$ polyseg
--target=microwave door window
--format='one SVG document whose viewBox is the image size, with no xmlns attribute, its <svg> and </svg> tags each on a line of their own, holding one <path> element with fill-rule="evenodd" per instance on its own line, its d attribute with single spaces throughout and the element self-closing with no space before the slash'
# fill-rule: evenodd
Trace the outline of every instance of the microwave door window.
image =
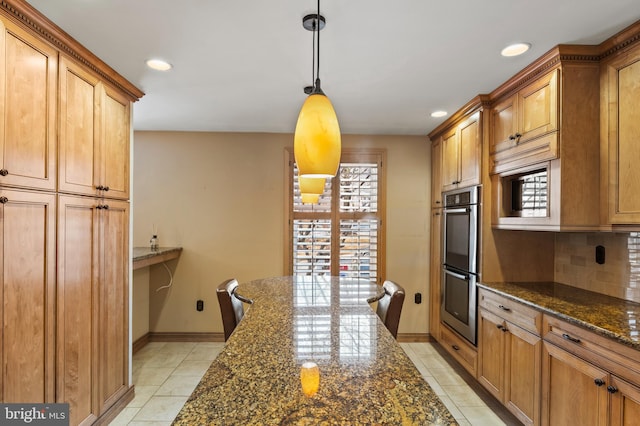
<svg viewBox="0 0 640 426">
<path fill-rule="evenodd" d="M 450 266 L 465 271 L 469 269 L 469 246 L 470 238 L 469 213 L 451 213 L 446 215 L 446 254 L 445 263 Z"/>
</svg>

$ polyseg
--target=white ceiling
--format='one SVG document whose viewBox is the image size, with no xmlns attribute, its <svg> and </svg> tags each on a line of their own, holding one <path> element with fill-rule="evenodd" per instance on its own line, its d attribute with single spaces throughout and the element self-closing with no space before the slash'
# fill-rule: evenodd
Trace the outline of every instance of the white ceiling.
<svg viewBox="0 0 640 426">
<path fill-rule="evenodd" d="M 557 44 L 597 44 L 640 18 L 640 1 L 636 0 L 376 0 L 323 0 L 320 10 L 328 22 L 321 35 L 321 85 L 334 105 L 343 133 L 425 135 L 446 118 L 434 119 L 428 115 L 436 108 L 453 113 L 477 94 L 489 92 Z M 134 129 L 157 130 L 293 132 L 300 107 L 304 101 L 303 87 L 311 83 L 312 33 L 302 28 L 302 16 L 316 11 L 317 2 L 313 0 L 32 0 L 30 3 L 147 94 L 134 105 Z M 499 53 L 505 45 L 517 41 L 532 42 L 532 49 L 520 58 L 502 58 Z M 165 74 L 145 68 L 146 58 L 163 57 L 175 66 Z"/>
</svg>

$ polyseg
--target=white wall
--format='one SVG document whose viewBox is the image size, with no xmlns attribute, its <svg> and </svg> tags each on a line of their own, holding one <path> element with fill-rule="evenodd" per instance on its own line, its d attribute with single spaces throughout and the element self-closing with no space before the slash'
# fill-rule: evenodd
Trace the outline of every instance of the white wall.
<svg viewBox="0 0 640 426">
<path fill-rule="evenodd" d="M 183 246 L 181 259 L 168 263 L 175 274 L 173 288 L 156 293 L 154 289 L 166 283 L 168 276 L 162 265 L 152 266 L 148 275 L 149 313 L 148 332 L 222 332 L 222 326 L 214 288 L 224 279 L 235 277 L 241 282 L 263 277 L 283 275 L 284 258 L 285 176 L 284 149 L 292 146 L 292 134 L 165 132 L 136 132 L 134 138 L 133 199 L 135 203 L 133 237 L 135 246 L 147 246 L 153 225 L 157 226 L 161 246 Z M 387 149 L 387 276 L 405 287 L 407 293 L 399 333 L 426 333 L 428 328 L 428 277 L 430 158 L 429 140 L 425 137 L 397 136 L 362 136 L 344 135 L 343 146 L 351 148 L 370 147 Z M 134 279 L 134 321 L 143 314 L 145 301 L 135 287 L 146 285 L 145 274 L 135 274 Z M 146 333 L 144 325 L 134 324 L 134 340 Z M 423 293 L 423 304 L 415 305 L 412 299 L 415 292 Z M 204 312 L 196 312 L 195 305 L 198 299 L 205 300 Z"/>
</svg>

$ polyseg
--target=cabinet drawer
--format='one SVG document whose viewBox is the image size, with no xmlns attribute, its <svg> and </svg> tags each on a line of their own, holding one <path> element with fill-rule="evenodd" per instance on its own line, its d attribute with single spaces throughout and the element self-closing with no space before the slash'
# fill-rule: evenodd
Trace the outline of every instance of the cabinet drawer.
<svg viewBox="0 0 640 426">
<path fill-rule="evenodd" d="M 578 326 L 546 314 L 543 317 L 543 339 L 569 352 L 613 373 L 622 378 L 635 384 L 640 384 L 640 351 L 631 348 Z"/>
<path fill-rule="evenodd" d="M 479 303 L 480 307 L 485 309 L 528 331 L 538 336 L 541 336 L 542 313 L 534 309 L 508 298 L 481 288 L 479 291 Z"/>
<path fill-rule="evenodd" d="M 460 337 L 448 328 L 445 324 L 441 324 L 440 331 L 440 342 L 444 348 L 448 352 L 475 378 L 477 374 L 477 349 L 465 340 L 464 338 Z"/>
</svg>

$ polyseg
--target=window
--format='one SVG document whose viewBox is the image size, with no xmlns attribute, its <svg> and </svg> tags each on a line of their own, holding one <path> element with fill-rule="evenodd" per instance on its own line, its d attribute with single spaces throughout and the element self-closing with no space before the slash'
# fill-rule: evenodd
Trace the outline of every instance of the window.
<svg viewBox="0 0 640 426">
<path fill-rule="evenodd" d="M 384 276 L 384 213 L 386 209 L 384 203 L 384 150 L 353 151 L 343 150 L 341 165 L 336 177 L 326 180 L 325 190 L 317 204 L 302 204 L 300 195 L 297 168 L 294 163 L 293 153 L 289 151 L 289 172 L 287 176 L 289 199 L 288 217 L 289 243 L 287 247 L 287 273 L 294 275 L 330 275 L 366 279 L 381 284 Z"/>
</svg>

